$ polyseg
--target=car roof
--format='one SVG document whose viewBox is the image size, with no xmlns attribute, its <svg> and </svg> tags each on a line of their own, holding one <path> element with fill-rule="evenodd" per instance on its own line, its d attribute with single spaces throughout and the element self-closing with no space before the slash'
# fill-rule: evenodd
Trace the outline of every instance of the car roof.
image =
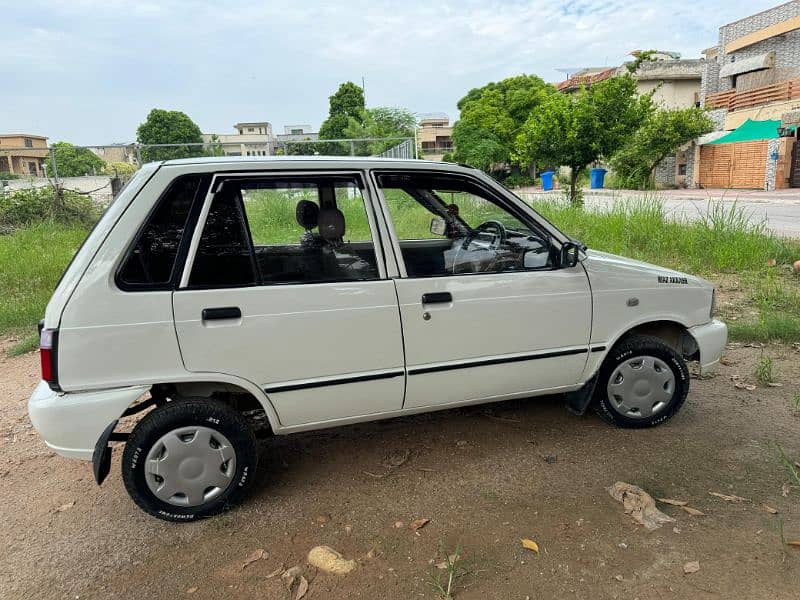
<svg viewBox="0 0 800 600">
<path fill-rule="evenodd" d="M 291 165 L 303 165 L 313 168 L 326 167 L 363 169 L 364 168 L 395 168 L 399 169 L 420 168 L 435 170 L 475 171 L 472 167 L 457 164 L 418 159 L 400 159 L 376 157 L 330 156 L 293 156 L 243 157 L 228 156 L 218 157 L 202 157 L 175 159 L 168 160 L 161 162 L 161 166 L 184 166 L 188 165 L 219 166 L 237 166 L 244 167 L 248 170 L 260 167 L 271 169 Z"/>
</svg>

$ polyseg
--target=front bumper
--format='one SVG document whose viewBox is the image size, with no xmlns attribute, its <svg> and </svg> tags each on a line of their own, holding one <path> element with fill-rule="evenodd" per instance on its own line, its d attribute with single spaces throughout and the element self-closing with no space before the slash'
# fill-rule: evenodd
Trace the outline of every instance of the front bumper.
<svg viewBox="0 0 800 600">
<path fill-rule="evenodd" d="M 119 419 L 123 412 L 138 398 L 148 390 L 150 386 L 140 386 L 85 392 L 58 393 L 50 389 L 46 382 L 41 381 L 34 391 L 28 402 L 28 411 L 33 426 L 42 436 L 47 446 L 62 456 L 91 461 L 96 442 L 111 422 Z"/>
<path fill-rule="evenodd" d="M 688 330 L 695 340 L 699 349 L 699 358 L 701 375 L 705 375 L 712 372 L 716 371 L 721 357 L 727 342 L 727 326 L 721 321 L 715 319 L 709 322 L 709 323 L 689 328 Z"/>
</svg>

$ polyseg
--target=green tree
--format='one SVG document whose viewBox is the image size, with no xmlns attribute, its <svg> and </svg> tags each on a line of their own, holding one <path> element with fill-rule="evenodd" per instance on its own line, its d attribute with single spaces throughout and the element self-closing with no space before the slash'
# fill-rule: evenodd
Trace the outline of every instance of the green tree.
<svg viewBox="0 0 800 600">
<path fill-rule="evenodd" d="M 348 124 L 343 133 L 345 138 L 412 138 L 416 127 L 416 119 L 415 114 L 406 109 L 394 107 L 377 107 L 364 110 L 361 120 L 350 116 Z M 400 139 L 392 139 L 384 141 L 356 142 L 354 146 L 356 155 L 377 155 L 400 143 Z"/>
<path fill-rule="evenodd" d="M 625 186 L 640 188 L 646 187 L 651 183 L 654 170 L 658 163 L 689 141 L 713 130 L 713 123 L 702 109 L 693 107 L 679 110 L 658 110 L 649 115 L 642 125 L 611 158 L 610 162 L 616 174 Z"/>
<path fill-rule="evenodd" d="M 137 129 L 137 141 L 141 144 L 176 144 L 172 147 L 154 147 L 141 149 L 142 161 L 166 160 L 175 158 L 194 157 L 205 155 L 205 151 L 201 145 L 191 146 L 181 144 L 202 144 L 203 140 L 200 128 L 184 113 L 180 111 L 169 111 L 161 109 L 152 109 L 145 120 Z"/>
<path fill-rule="evenodd" d="M 212 134 L 208 144 L 206 148 L 205 152 L 208 156 L 217 157 L 225 155 L 223 146 L 217 134 Z"/>
<path fill-rule="evenodd" d="M 55 156 L 58 177 L 72 177 L 99 174 L 104 171 L 105 162 L 90 150 L 86 148 L 79 148 L 70 143 L 63 141 L 52 143 L 53 152 L 45 162 L 48 176 L 54 176 L 56 172 L 52 163 L 52 157 Z"/>
<path fill-rule="evenodd" d="M 556 92 L 555 87 L 532 75 L 519 75 L 470 90 L 458 103 L 460 117 L 454 126 L 453 137 L 455 149 L 453 156 L 456 161 L 466 163 L 488 172 L 496 171 L 498 166 L 505 170 L 513 161 L 514 145 L 517 134 L 535 108 Z M 531 163 L 525 159 L 518 159 L 519 166 L 526 171 Z"/>
<path fill-rule="evenodd" d="M 365 105 L 363 89 L 350 81 L 341 84 L 335 93 L 329 97 L 329 115 L 320 128 L 319 135 L 320 139 L 341 139 L 346 137 L 345 131 L 350 124 L 350 118 L 363 123 Z M 331 143 L 320 145 L 319 151 L 326 154 L 349 154 L 350 148 L 348 144 Z"/>
<path fill-rule="evenodd" d="M 627 140 L 642 124 L 653 110 L 651 95 L 638 96 L 634 79 L 627 75 L 597 83 L 574 94 L 554 94 L 533 110 L 516 139 L 516 152 L 520 160 L 534 162 L 543 166 L 565 165 L 571 168 L 570 187 L 570 200 L 575 204 L 581 204 L 582 200 L 577 187 L 578 178 L 588 165 L 602 157 L 610 157 L 625 144 Z"/>
</svg>

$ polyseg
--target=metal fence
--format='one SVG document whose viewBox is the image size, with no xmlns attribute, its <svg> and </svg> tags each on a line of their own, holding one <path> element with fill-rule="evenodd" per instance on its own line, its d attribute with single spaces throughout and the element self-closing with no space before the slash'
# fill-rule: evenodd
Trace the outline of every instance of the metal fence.
<svg viewBox="0 0 800 600">
<path fill-rule="evenodd" d="M 68 147 L 37 145 L 38 140 L 30 140 L 31 145 L 12 147 L 0 144 L 0 193 L 26 188 L 56 185 L 89 195 L 100 203 L 109 202 L 142 164 L 153 161 L 214 156 L 225 157 L 309 156 L 323 155 L 344 156 L 374 156 L 405 159 L 417 157 L 417 147 L 413 138 L 369 138 L 322 140 L 281 140 L 272 138 L 261 142 L 237 142 L 234 135 L 201 143 L 173 144 L 151 144 L 125 143 L 105 145 L 72 146 Z"/>
</svg>

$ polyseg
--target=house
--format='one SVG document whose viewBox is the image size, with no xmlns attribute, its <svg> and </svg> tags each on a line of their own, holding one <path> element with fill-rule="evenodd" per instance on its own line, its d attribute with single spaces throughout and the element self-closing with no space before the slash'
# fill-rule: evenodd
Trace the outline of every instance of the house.
<svg viewBox="0 0 800 600">
<path fill-rule="evenodd" d="M 0 172 L 33 177 L 45 177 L 45 161 L 48 155 L 48 148 L 47 137 L 28 134 L 0 134 Z"/>
<path fill-rule="evenodd" d="M 794 0 L 719 27 L 718 45 L 705 51 L 706 60 L 701 87 L 701 101 L 719 130 L 700 139 L 695 155 L 693 175 L 699 187 L 752 188 L 771 189 L 800 186 L 800 168 L 797 160 L 795 127 L 800 121 L 800 3 Z"/>
<path fill-rule="evenodd" d="M 288 144 L 290 146 L 293 144 L 297 145 L 302 142 L 316 142 L 319 138 L 318 132 L 314 132 L 310 124 L 301 124 L 297 125 L 288 125 L 284 126 L 284 133 L 276 135 L 275 151 L 284 150 Z"/>
<path fill-rule="evenodd" d="M 419 120 L 417 134 L 422 153 L 422 158 L 437 161 L 442 160 L 444 154 L 452 151 L 453 147 L 452 134 L 453 128 L 450 124 L 448 115 L 441 113 L 431 113 L 427 114 L 423 114 Z"/>
<path fill-rule="evenodd" d="M 116 143 L 111 145 L 103 146 L 91 147 L 90 150 L 108 164 L 117 163 L 122 163 L 137 164 L 136 144 Z"/>
<path fill-rule="evenodd" d="M 208 147 L 212 147 L 224 156 L 267 156 L 274 153 L 276 139 L 273 134 L 272 125 L 268 122 L 243 122 L 234 124 L 235 134 L 203 134 L 203 141 Z"/>
<path fill-rule="evenodd" d="M 664 109 L 680 109 L 699 106 L 702 74 L 705 58 L 684 59 L 676 52 L 656 50 L 648 53 L 647 59 L 640 63 L 633 75 L 637 83 L 637 90 L 640 95 L 651 94 L 655 104 Z M 689 169 L 691 146 L 688 145 L 662 161 L 656 168 L 654 175 L 656 185 L 663 187 L 682 187 L 687 185 L 687 175 Z M 557 89 L 564 93 L 573 93 L 583 88 L 630 72 L 631 61 L 617 67 L 600 67 L 580 69 L 567 79 L 556 85 Z M 643 53 L 639 49 L 630 53 L 635 58 L 639 58 Z"/>
</svg>

